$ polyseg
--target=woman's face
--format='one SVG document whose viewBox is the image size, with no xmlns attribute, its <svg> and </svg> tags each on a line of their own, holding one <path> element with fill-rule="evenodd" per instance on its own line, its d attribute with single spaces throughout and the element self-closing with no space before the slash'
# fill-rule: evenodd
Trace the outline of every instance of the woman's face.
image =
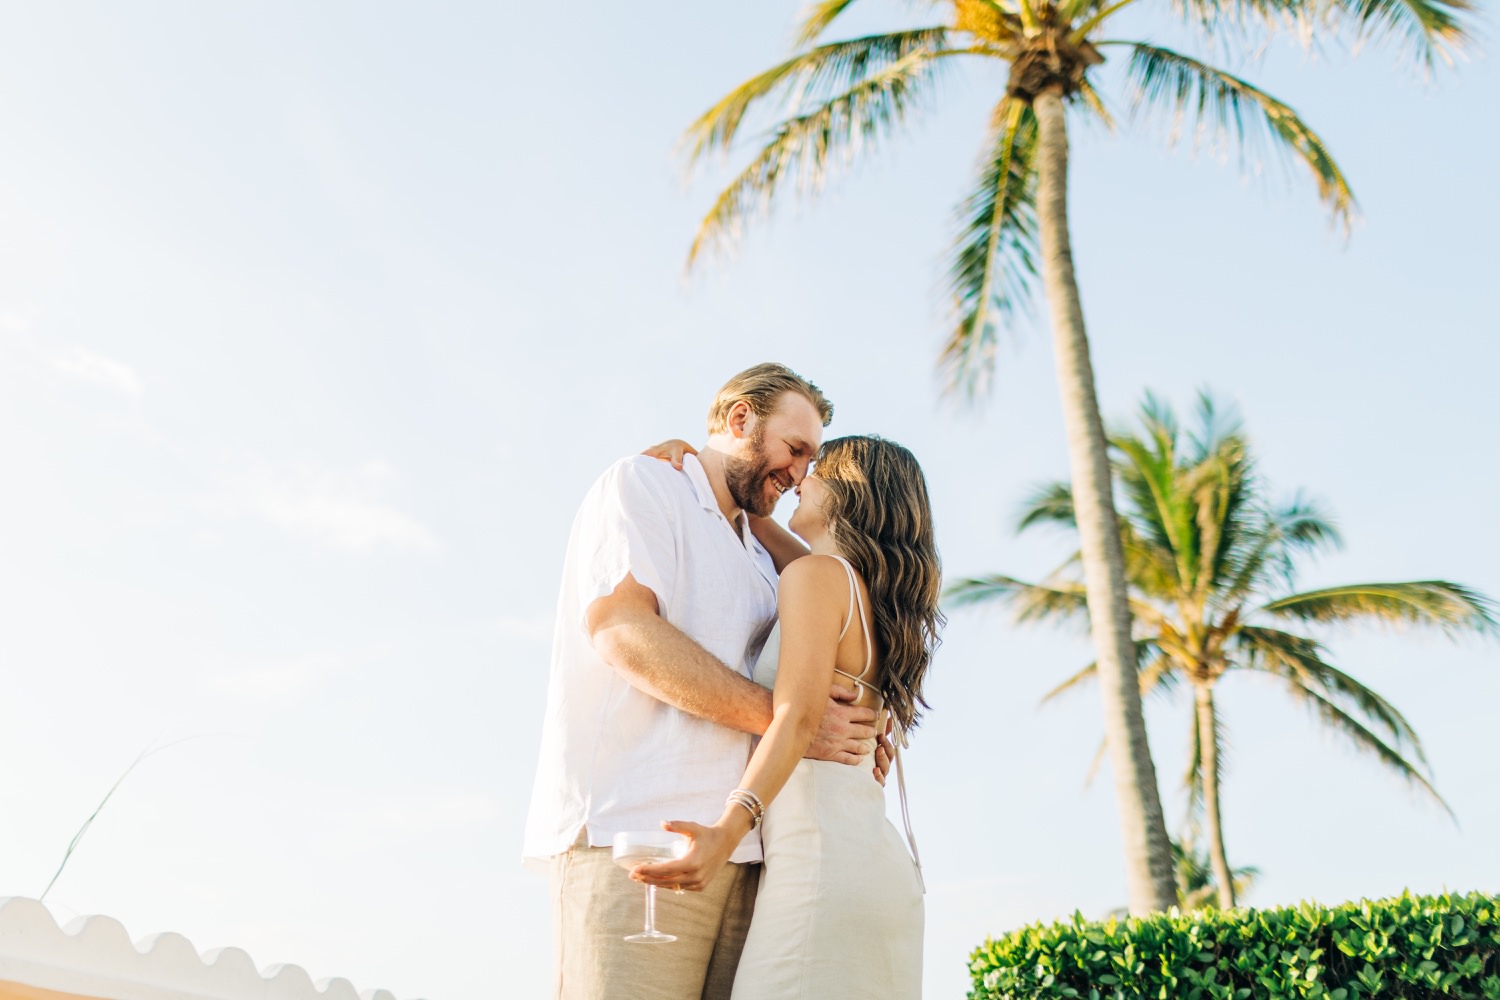
<svg viewBox="0 0 1500 1000">
<path fill-rule="evenodd" d="M 829 496 L 828 488 L 813 471 L 804 477 L 796 490 L 800 502 L 789 520 L 789 529 L 809 543 L 817 536 L 826 531 L 827 519 L 825 509 Z"/>
</svg>

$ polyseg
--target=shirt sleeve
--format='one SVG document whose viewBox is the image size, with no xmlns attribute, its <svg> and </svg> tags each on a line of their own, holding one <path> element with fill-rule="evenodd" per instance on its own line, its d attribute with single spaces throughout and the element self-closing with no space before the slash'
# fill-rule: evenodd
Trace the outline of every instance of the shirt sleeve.
<svg viewBox="0 0 1500 1000">
<path fill-rule="evenodd" d="M 654 593 L 663 618 L 674 594 L 679 533 L 668 499 L 663 494 L 663 484 L 640 468 L 639 462 L 653 459 L 627 459 L 610 468 L 596 483 L 580 513 L 579 534 L 579 590 L 581 616 L 594 601 L 613 592 L 627 573 Z"/>
</svg>

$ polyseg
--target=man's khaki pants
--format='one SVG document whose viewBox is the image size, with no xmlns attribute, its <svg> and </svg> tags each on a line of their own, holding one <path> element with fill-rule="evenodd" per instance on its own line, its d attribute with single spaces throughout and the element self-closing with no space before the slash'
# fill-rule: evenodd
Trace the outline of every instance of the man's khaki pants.
<svg viewBox="0 0 1500 1000">
<path fill-rule="evenodd" d="M 703 892 L 678 893 L 657 889 L 656 928 L 678 938 L 667 944 L 626 943 L 622 938 L 643 929 L 646 888 L 613 863 L 609 847 L 588 847 L 586 830 L 571 850 L 552 859 L 551 881 L 557 1000 L 728 1000 L 750 922 L 761 868 L 759 864 L 728 864 Z"/>
</svg>

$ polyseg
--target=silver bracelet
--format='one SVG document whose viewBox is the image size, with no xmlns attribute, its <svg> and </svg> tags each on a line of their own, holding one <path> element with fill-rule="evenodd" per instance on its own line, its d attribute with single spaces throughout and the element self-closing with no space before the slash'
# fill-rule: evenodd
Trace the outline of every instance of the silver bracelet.
<svg viewBox="0 0 1500 1000">
<path fill-rule="evenodd" d="M 752 803 L 757 811 L 763 813 L 764 811 L 764 805 L 760 798 L 750 790 L 742 787 L 734 789 L 731 795 L 737 795 L 745 797 Z"/>
<path fill-rule="evenodd" d="M 752 830 L 760 826 L 764 816 L 764 808 L 759 797 L 747 789 L 737 788 L 729 794 L 726 800 L 726 805 L 733 803 L 741 806 L 749 812 L 752 820 Z"/>
</svg>

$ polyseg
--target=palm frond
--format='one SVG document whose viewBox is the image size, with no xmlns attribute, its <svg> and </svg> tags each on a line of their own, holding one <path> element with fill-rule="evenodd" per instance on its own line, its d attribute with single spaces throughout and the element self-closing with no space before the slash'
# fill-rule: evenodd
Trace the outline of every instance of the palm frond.
<svg viewBox="0 0 1500 1000">
<path fill-rule="evenodd" d="M 1288 689 L 1294 696 L 1309 706 L 1331 728 L 1345 737 L 1355 749 L 1372 755 L 1398 776 L 1427 793 L 1456 820 L 1454 812 L 1417 765 L 1340 707 L 1318 692 L 1289 678 Z"/>
<path fill-rule="evenodd" d="M 795 43 L 798 47 L 811 43 L 825 31 L 842 14 L 853 4 L 855 0 L 814 0 L 803 12 L 796 32 Z"/>
<path fill-rule="evenodd" d="M 1087 788 L 1091 786 L 1107 756 L 1107 741 L 1101 740 L 1086 772 L 1083 786 Z"/>
<path fill-rule="evenodd" d="M 1137 664 L 1142 698 L 1169 695 L 1174 691 L 1179 679 L 1167 657 L 1161 655 L 1152 638 L 1135 642 Z M 1045 704 L 1097 677 L 1097 663 L 1092 663 L 1044 695 L 1040 702 Z M 1107 755 L 1107 744 L 1101 740 L 1086 772 L 1084 786 L 1090 787 Z"/>
<path fill-rule="evenodd" d="M 1425 764 L 1426 758 L 1418 735 L 1408 720 L 1385 698 L 1352 677 L 1326 662 L 1322 645 L 1310 638 L 1260 626 L 1245 626 L 1234 638 L 1245 668 L 1275 674 L 1318 693 L 1347 711 L 1357 712 L 1382 732 L 1382 737 L 1400 749 L 1409 747 L 1416 758 Z"/>
<path fill-rule="evenodd" d="M 953 8 L 952 26 L 957 30 L 966 33 L 991 50 L 1013 53 L 1024 40 L 1028 22 L 1035 16 L 1030 8 L 1034 0 L 1010 0 L 1003 2 L 996 0 L 951 0 Z"/>
<path fill-rule="evenodd" d="M 1456 55 L 1473 39 L 1468 23 L 1477 6 L 1469 0 L 1332 0 L 1331 6 L 1335 20 L 1350 23 L 1361 40 L 1389 41 L 1406 47 L 1422 66 L 1430 70 L 1439 61 L 1452 66 Z"/>
<path fill-rule="evenodd" d="M 1241 417 L 1233 406 L 1224 407 L 1208 389 L 1200 389 L 1195 407 L 1196 427 L 1188 431 L 1188 438 L 1192 449 L 1190 462 L 1200 462 L 1217 453 L 1227 440 L 1236 439 L 1243 441 L 1244 433 Z"/>
<path fill-rule="evenodd" d="M 1070 483 L 1062 482 L 1050 482 L 1037 487 L 1021 506 L 1016 531 L 1021 532 L 1038 525 L 1051 524 L 1076 529 L 1076 517 Z"/>
<path fill-rule="evenodd" d="M 1040 704 L 1046 704 L 1096 679 L 1097 675 L 1097 663 L 1091 663 L 1044 694 L 1040 700 Z"/>
<path fill-rule="evenodd" d="M 1284 588 L 1292 585 L 1296 575 L 1296 556 L 1340 547 L 1342 540 L 1331 517 L 1320 504 L 1300 494 L 1287 503 L 1270 509 L 1256 509 L 1254 516 L 1241 526 L 1236 542 L 1225 555 L 1217 602 L 1222 607 L 1240 606 L 1257 590 L 1278 583 Z"/>
<path fill-rule="evenodd" d="M 1080 621 L 1086 624 L 1088 620 L 1086 597 L 1082 584 L 1063 582 L 1053 584 L 1033 584 L 1000 574 L 961 580 L 946 589 L 944 596 L 956 607 L 997 601 L 1011 607 L 1018 622 L 1046 620 Z"/>
<path fill-rule="evenodd" d="M 1078 82 L 1077 99 L 1097 117 L 1107 130 L 1112 131 L 1117 127 L 1115 120 L 1101 96 L 1088 79 L 1084 78 Z"/>
<path fill-rule="evenodd" d="M 1256 147 L 1261 140 L 1269 140 L 1273 149 L 1290 155 L 1304 164 L 1313 175 L 1320 197 L 1347 232 L 1357 209 L 1347 180 L 1318 135 L 1289 107 L 1239 77 L 1168 49 L 1142 43 L 1118 43 L 1129 45 L 1133 51 L 1128 73 L 1136 89 L 1136 110 L 1169 107 L 1176 121 L 1191 115 L 1198 131 L 1207 130 L 1220 137 L 1231 136 L 1240 141 L 1242 150 Z"/>
<path fill-rule="evenodd" d="M 1342 538 L 1331 515 L 1320 502 L 1300 492 L 1289 501 L 1271 512 L 1271 519 L 1281 536 L 1292 549 L 1307 552 L 1339 548 L 1342 544 Z"/>
<path fill-rule="evenodd" d="M 1195 836 L 1199 832 L 1195 830 L 1182 840 L 1173 842 L 1173 853 L 1176 864 L 1177 879 L 1182 909 L 1217 908 L 1217 886 L 1207 850 L 1196 847 Z M 1236 898 L 1243 897 L 1261 873 L 1257 866 L 1243 866 L 1230 869 Z"/>
<path fill-rule="evenodd" d="M 1159 563 L 1171 570 L 1175 586 L 1187 588 L 1194 577 L 1198 553 L 1192 506 L 1177 484 L 1175 425 L 1152 420 L 1150 396 L 1141 416 L 1146 435 L 1115 434 L 1109 441 L 1119 457 L 1115 470 L 1128 513 L 1127 518 L 1146 544 L 1160 550 Z"/>
<path fill-rule="evenodd" d="M 1288 596 L 1263 605 L 1259 610 L 1279 618 L 1329 624 L 1369 620 L 1395 625 L 1407 624 L 1436 627 L 1452 637 L 1464 633 L 1492 634 L 1497 631 L 1494 601 L 1478 591 L 1446 580 L 1393 583 L 1366 583 L 1327 588 Z"/>
<path fill-rule="evenodd" d="M 1185 474 L 1184 490 L 1192 497 L 1198 557 L 1193 587 L 1196 600 L 1207 604 L 1238 569 L 1236 556 L 1257 533 L 1264 531 L 1264 514 L 1254 507 L 1255 492 L 1254 471 L 1245 439 L 1237 433 L 1205 440 L 1203 447 L 1211 449 L 1196 466 Z"/>
<path fill-rule="evenodd" d="M 804 194 L 820 189 L 834 169 L 847 161 L 855 152 L 880 140 L 911 112 L 934 77 L 934 53 L 919 48 L 814 109 L 782 122 L 753 161 L 725 188 L 700 226 L 689 252 L 688 267 L 710 248 L 727 250 L 736 240 L 748 215 L 768 211 L 784 181 L 792 177 Z"/>
<path fill-rule="evenodd" d="M 1178 678 L 1167 658 L 1160 656 L 1154 640 L 1148 639 L 1135 642 L 1141 697 L 1170 694 L 1178 684 Z M 1091 663 L 1044 694 L 1040 700 L 1040 704 L 1046 704 L 1094 680 L 1097 675 L 1097 663 Z"/>
<path fill-rule="evenodd" d="M 1180 595 L 1176 564 L 1171 550 L 1159 544 L 1159 540 L 1145 536 L 1129 515 L 1122 515 L 1118 523 L 1125 562 L 1126 578 L 1130 585 L 1144 596 L 1163 603 L 1174 602 Z"/>
<path fill-rule="evenodd" d="M 748 112 L 756 104 L 780 95 L 789 98 L 788 114 L 795 114 L 803 102 L 816 102 L 850 90 L 863 81 L 918 52 L 934 52 L 945 47 L 947 30 L 939 26 L 855 38 L 818 46 L 798 54 L 737 86 L 689 126 L 681 139 L 689 163 L 695 163 L 712 152 L 727 150 L 736 138 Z"/>
<path fill-rule="evenodd" d="M 959 392 L 971 398 L 982 393 L 992 370 L 998 325 L 1029 306 L 1039 247 L 1035 206 L 1036 176 L 1033 164 L 1037 146 L 1037 120 L 1028 103 L 1006 97 L 995 108 L 975 190 L 962 202 L 959 212 L 960 230 L 951 252 L 948 267 L 953 307 L 953 328 L 938 358 L 947 392 Z"/>
<path fill-rule="evenodd" d="M 1077 45 L 1090 38 L 1101 25 L 1120 10 L 1132 4 L 1137 0 L 1114 0 L 1108 3 L 1101 0 L 1064 0 L 1058 11 L 1060 17 L 1071 22 L 1092 10 L 1091 14 L 1070 31 L 1067 39 L 1070 44 Z"/>
</svg>

